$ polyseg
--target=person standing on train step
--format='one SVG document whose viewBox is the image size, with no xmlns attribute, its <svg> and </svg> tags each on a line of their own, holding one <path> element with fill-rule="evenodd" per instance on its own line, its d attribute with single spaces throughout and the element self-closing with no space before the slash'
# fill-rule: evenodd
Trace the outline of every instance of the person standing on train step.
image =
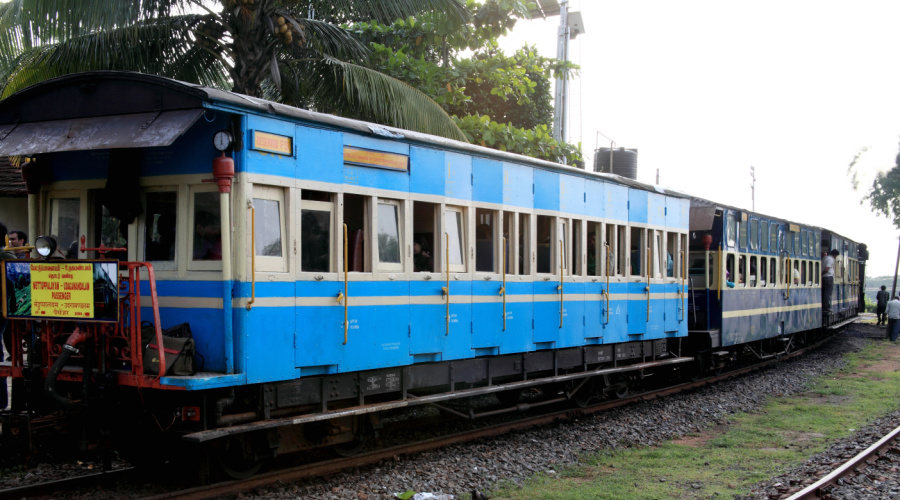
<svg viewBox="0 0 900 500">
<path fill-rule="evenodd" d="M 823 313 L 831 313 L 831 297 L 834 284 L 834 277 L 835 257 L 840 254 L 837 249 L 832 249 L 831 252 L 822 259 L 822 295 Z"/>
<path fill-rule="evenodd" d="M 885 325 L 887 320 L 886 315 L 886 310 L 890 295 L 886 290 L 886 286 L 882 285 L 880 291 L 876 294 L 877 310 L 877 326 Z"/>
<path fill-rule="evenodd" d="M 891 341 L 896 341 L 900 332 L 900 297 L 896 296 L 888 303 L 887 308 L 888 323 L 887 330 L 888 336 Z"/>
</svg>

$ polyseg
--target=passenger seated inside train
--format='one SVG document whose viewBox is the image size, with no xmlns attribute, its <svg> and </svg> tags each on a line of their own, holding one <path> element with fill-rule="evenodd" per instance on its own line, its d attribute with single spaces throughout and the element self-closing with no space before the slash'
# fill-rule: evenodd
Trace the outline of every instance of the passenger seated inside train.
<svg viewBox="0 0 900 500">
<path fill-rule="evenodd" d="M 434 260 L 428 248 L 427 243 L 428 239 L 424 237 L 419 237 L 415 239 L 414 246 L 413 262 L 414 266 L 414 272 L 433 272 L 434 266 Z"/>
</svg>

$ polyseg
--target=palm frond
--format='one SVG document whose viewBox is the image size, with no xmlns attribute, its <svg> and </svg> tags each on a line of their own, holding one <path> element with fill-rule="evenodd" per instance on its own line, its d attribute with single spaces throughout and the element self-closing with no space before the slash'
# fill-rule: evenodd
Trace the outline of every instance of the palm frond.
<svg viewBox="0 0 900 500">
<path fill-rule="evenodd" d="M 209 51 L 199 49 L 192 45 L 190 34 L 197 15 L 187 15 L 146 21 L 136 25 L 74 37 L 62 42 L 42 45 L 22 52 L 3 73 L 2 98 L 44 79 L 80 71 L 101 70 L 130 70 L 170 77 L 216 87 L 227 88 L 227 71 L 222 60 Z"/>
<path fill-rule="evenodd" d="M 369 49 L 353 34 L 337 26 L 324 22 L 312 19 L 298 19 L 293 19 L 306 33 L 308 47 L 322 54 L 345 60 L 350 60 L 359 62 L 367 60 L 370 54 Z"/>
<path fill-rule="evenodd" d="M 291 2 L 284 2 L 308 8 L 315 14 L 315 18 L 339 23 L 350 22 L 376 20 L 384 23 L 388 23 L 424 12 L 430 12 L 443 13 L 453 23 L 457 25 L 467 22 L 469 18 L 469 14 L 465 7 L 465 2 L 460 0 L 381 0 L 377 1 L 367 0 L 313 0 L 309 1 L 298 0 Z"/>
<path fill-rule="evenodd" d="M 313 107 L 317 110 L 370 121 L 400 128 L 422 132 L 466 142 L 465 136 L 452 119 L 442 108 L 425 94 L 403 82 L 374 70 L 326 56 L 316 64 L 291 65 L 291 69 L 282 70 L 282 101 L 301 107 Z"/>
</svg>

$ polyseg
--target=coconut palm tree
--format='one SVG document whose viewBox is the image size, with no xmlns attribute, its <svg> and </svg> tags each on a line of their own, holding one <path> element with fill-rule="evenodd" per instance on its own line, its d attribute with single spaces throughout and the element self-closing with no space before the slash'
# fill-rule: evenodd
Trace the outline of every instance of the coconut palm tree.
<svg viewBox="0 0 900 500">
<path fill-rule="evenodd" d="M 446 22 L 457 26 L 465 22 L 468 15 L 462 0 L 14 0 L 0 5 L 0 99 L 44 79 L 74 72 L 93 70 L 130 70 L 169 77 L 274 100 L 301 107 L 464 140 L 464 136 L 441 107 L 415 88 L 367 67 L 369 49 L 340 25 L 368 19 L 387 23 L 401 17 L 427 13 L 444 17 Z"/>
</svg>

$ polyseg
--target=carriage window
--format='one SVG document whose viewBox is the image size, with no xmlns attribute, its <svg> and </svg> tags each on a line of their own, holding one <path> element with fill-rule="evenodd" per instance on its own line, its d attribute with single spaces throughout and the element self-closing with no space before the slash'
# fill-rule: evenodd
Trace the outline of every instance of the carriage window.
<svg viewBox="0 0 900 500">
<path fill-rule="evenodd" d="M 800 285 L 801 275 L 799 268 L 799 261 L 795 260 L 793 262 L 792 277 L 791 275 L 792 281 L 792 285 Z"/>
<path fill-rule="evenodd" d="M 95 202 L 93 214 L 93 241 L 95 247 L 103 246 L 110 248 L 118 247 L 123 248 L 127 246 L 127 224 L 123 224 L 118 218 L 114 216 L 106 206 L 102 204 L 102 195 L 94 195 Z M 127 260 L 127 251 L 115 251 L 106 253 L 106 258 L 123 260 Z M 98 252 L 95 256 L 100 257 Z"/>
<path fill-rule="evenodd" d="M 282 245 L 281 215 L 280 202 L 276 200 L 254 198 L 253 201 L 255 216 L 255 252 L 257 256 L 281 257 L 283 253 Z"/>
<path fill-rule="evenodd" d="M 757 287 L 757 256 L 751 256 L 749 263 L 749 278 L 748 282 L 750 287 Z"/>
<path fill-rule="evenodd" d="M 587 247 L 587 274 L 590 276 L 596 276 L 600 275 L 599 271 L 605 263 L 602 260 L 604 254 L 600 240 L 602 233 L 601 223 L 597 222 L 588 222 Z"/>
<path fill-rule="evenodd" d="M 798 256 L 800 255 L 800 232 L 792 232 L 792 239 L 793 243 L 792 250 L 793 255 Z"/>
<path fill-rule="evenodd" d="M 778 252 L 778 235 L 779 227 L 776 223 L 770 226 L 770 252 Z"/>
<path fill-rule="evenodd" d="M 333 272 L 332 256 L 333 252 L 332 227 L 334 205 L 331 193 L 309 190 L 302 190 L 301 195 L 300 248 L 300 270 L 306 272 Z M 343 265 L 337 266 L 343 271 Z"/>
<path fill-rule="evenodd" d="M 739 248 L 743 250 L 747 250 L 748 239 L 747 228 L 748 224 L 745 222 L 738 222 L 739 244 Z"/>
<path fill-rule="evenodd" d="M 450 270 L 465 271 L 464 232 L 463 233 L 464 224 L 463 213 L 461 209 L 451 208 L 448 207 L 445 216 L 445 230 L 449 237 L 449 262 Z"/>
<path fill-rule="evenodd" d="M 642 228 L 631 228 L 630 253 L 630 274 L 633 276 L 642 276 L 641 265 L 646 246 L 643 241 L 644 231 Z"/>
<path fill-rule="evenodd" d="M 435 270 L 434 263 L 434 249 L 438 248 L 435 241 L 435 225 L 437 210 L 438 206 L 436 204 L 417 201 L 413 203 L 413 262 L 414 272 L 432 272 Z"/>
<path fill-rule="evenodd" d="M 808 255 L 808 232 L 804 230 L 804 231 L 801 232 L 801 251 L 802 255 Z"/>
<path fill-rule="evenodd" d="M 401 262 L 400 213 L 400 207 L 399 202 L 391 200 L 379 200 L 378 205 L 377 217 L 378 259 L 382 269 L 386 270 L 391 269 L 399 270 Z"/>
<path fill-rule="evenodd" d="M 737 272 L 738 272 L 737 279 L 737 284 L 742 286 L 746 286 L 745 278 L 747 269 L 746 270 L 747 259 L 745 255 L 739 255 L 738 267 Z"/>
<path fill-rule="evenodd" d="M 676 277 L 676 269 L 680 264 L 678 246 L 678 233 L 667 233 L 667 239 L 666 276 L 669 277 Z"/>
<path fill-rule="evenodd" d="M 365 272 L 370 270 L 370 262 L 367 257 L 367 240 L 366 236 L 368 231 L 368 198 L 362 195 L 350 194 L 343 194 L 343 220 L 347 227 L 347 247 L 348 268 L 350 272 Z"/>
<path fill-rule="evenodd" d="M 530 244 L 531 240 L 530 235 L 530 216 L 527 214 L 519 214 L 518 235 L 518 267 L 520 275 L 526 275 L 531 273 L 531 269 Z"/>
<path fill-rule="evenodd" d="M 501 271 L 503 271 L 502 267 L 505 266 L 505 270 L 507 274 L 516 274 L 516 267 L 513 261 L 515 253 L 514 250 L 516 242 L 515 235 L 515 228 L 516 214 L 512 212 L 503 212 L 503 224 L 502 237 L 499 243 L 499 249 L 501 253 Z"/>
<path fill-rule="evenodd" d="M 736 281 L 735 264 L 735 259 L 733 254 L 728 254 L 726 257 L 726 282 L 730 282 L 732 287 Z"/>
<path fill-rule="evenodd" d="M 767 272 L 768 266 L 767 267 L 768 259 L 765 257 L 761 257 L 760 259 L 759 286 L 765 287 L 767 283 L 766 281 L 768 274 Z M 752 260 L 751 264 L 754 262 Z"/>
<path fill-rule="evenodd" d="M 557 266 L 561 265 L 564 274 L 569 274 L 570 270 L 567 259 L 569 246 L 568 223 L 566 219 L 559 219 L 559 223 L 557 237 L 555 238 L 554 249 L 559 249 L 561 253 L 559 257 L 561 260 L 557 262 Z"/>
<path fill-rule="evenodd" d="M 583 275 L 584 273 L 581 257 L 583 253 L 582 248 L 583 245 L 582 240 L 584 221 L 580 220 L 572 220 L 572 241 L 570 253 L 571 257 L 570 262 L 571 263 L 570 270 L 571 275 Z"/>
<path fill-rule="evenodd" d="M 50 233 L 54 236 L 58 243 L 60 252 L 68 259 L 75 259 L 79 258 L 79 244 L 80 198 L 54 198 L 50 200 Z"/>
<path fill-rule="evenodd" d="M 536 272 L 545 274 L 552 273 L 552 262 L 551 257 L 553 254 L 552 248 L 553 230 L 553 217 L 538 215 L 537 218 L 536 239 L 537 243 L 536 249 L 537 255 L 537 261 Z"/>
<path fill-rule="evenodd" d="M 769 236 L 769 223 L 766 221 L 760 221 L 760 236 L 761 234 L 760 243 L 760 250 L 764 252 L 769 251 L 769 243 L 770 245 Z"/>
<path fill-rule="evenodd" d="M 176 247 L 176 216 L 177 194 L 173 191 L 165 192 L 147 192 L 146 197 L 145 226 L 145 257 L 147 261 L 163 262 L 167 261 L 174 262 Z"/>
<path fill-rule="evenodd" d="M 651 250 L 651 254 L 653 257 L 653 272 L 652 276 L 655 278 L 662 278 L 666 264 L 666 260 L 664 256 L 667 252 L 663 244 L 663 235 L 661 230 L 654 230 L 651 232 L 653 239 L 653 247 Z"/>
<path fill-rule="evenodd" d="M 814 267 L 813 262 L 808 262 L 807 267 L 808 265 L 808 278 L 805 282 L 808 286 L 812 286 L 814 282 L 813 273 Z"/>
<path fill-rule="evenodd" d="M 733 248 L 735 245 L 736 239 L 737 225 L 734 214 L 729 214 L 727 218 L 726 237 L 726 243 L 728 247 Z"/>
<path fill-rule="evenodd" d="M 807 267 L 806 263 L 802 262 L 800 263 L 801 271 L 801 278 L 800 282 L 803 286 L 807 284 Z"/>
<path fill-rule="evenodd" d="M 777 285 L 777 279 L 776 281 L 777 271 L 777 259 L 773 257 L 769 259 L 770 264 L 769 269 L 769 285 L 773 287 Z"/>
<path fill-rule="evenodd" d="M 494 272 L 495 268 L 494 261 L 496 217 L 496 212 L 486 209 L 476 208 L 476 246 L 475 250 L 476 272 Z"/>
<path fill-rule="evenodd" d="M 192 249 L 193 261 L 221 261 L 222 257 L 221 223 L 220 216 L 219 193 L 215 191 L 193 192 L 192 228 Z M 211 267 L 201 266 L 207 268 Z"/>
<path fill-rule="evenodd" d="M 759 238 L 759 221 L 756 219 L 752 219 L 750 222 L 750 248 L 755 250 L 758 246 Z"/>
</svg>

